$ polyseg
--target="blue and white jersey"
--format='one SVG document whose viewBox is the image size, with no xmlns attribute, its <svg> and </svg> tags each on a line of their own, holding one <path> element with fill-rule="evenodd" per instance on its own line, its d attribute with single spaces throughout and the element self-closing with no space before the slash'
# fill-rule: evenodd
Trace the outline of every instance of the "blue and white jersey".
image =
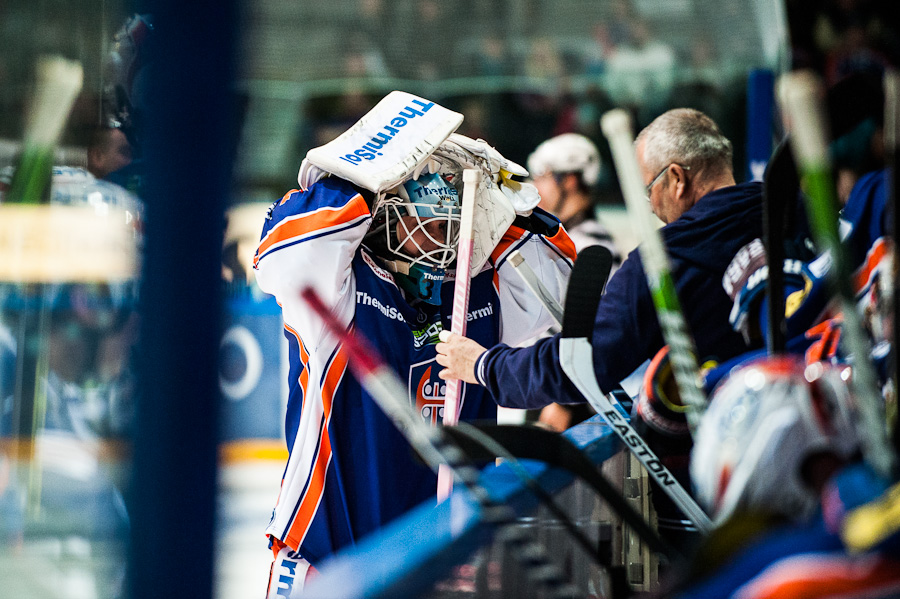
<svg viewBox="0 0 900 599">
<path fill-rule="evenodd" d="M 347 369 L 347 356 L 316 315 L 301 300 L 300 291 L 311 285 L 344 323 L 369 340 L 407 386 L 407 399 L 426 422 L 441 422 L 445 384 L 438 376 L 435 347 L 427 342 L 429 322 L 449 330 L 453 284 L 442 285 L 440 314 L 429 315 L 409 305 L 391 275 L 361 244 L 371 220 L 369 207 L 354 187 L 341 179 L 325 178 L 304 191 L 292 191 L 274 205 L 264 227 L 255 262 L 259 287 L 275 296 L 283 310 L 284 332 L 290 347 L 290 391 L 286 417 L 286 438 L 290 455 L 267 534 L 288 545 L 314 564 L 435 495 L 437 477 L 415 457 L 409 445 Z M 550 327 L 551 318 L 506 262 L 506 255 L 518 248 L 558 300 L 563 294 L 574 257 L 573 246 L 561 226 L 552 239 L 511 227 L 488 263 L 471 283 L 467 336 L 488 347 L 500 342 L 519 343 Z M 495 419 L 496 405 L 480 386 L 463 386 L 461 416 L 462 420 Z"/>
</svg>

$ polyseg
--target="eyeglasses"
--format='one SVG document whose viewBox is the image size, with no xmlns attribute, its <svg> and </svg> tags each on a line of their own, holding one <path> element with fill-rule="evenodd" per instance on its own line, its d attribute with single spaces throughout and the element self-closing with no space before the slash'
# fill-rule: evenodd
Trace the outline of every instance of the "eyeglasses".
<svg viewBox="0 0 900 599">
<path fill-rule="evenodd" d="M 646 195 L 645 196 L 648 202 L 650 201 L 650 197 L 651 191 L 653 187 L 662 177 L 668 170 L 671 166 L 676 164 L 685 170 L 690 170 L 690 166 L 683 165 L 673 162 L 664 167 L 653 179 L 646 187 L 645 190 Z"/>
</svg>

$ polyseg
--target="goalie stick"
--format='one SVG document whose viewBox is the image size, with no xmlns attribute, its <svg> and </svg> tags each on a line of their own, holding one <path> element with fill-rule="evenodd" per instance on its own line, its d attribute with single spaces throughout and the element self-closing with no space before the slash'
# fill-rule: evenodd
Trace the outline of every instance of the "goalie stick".
<svg viewBox="0 0 900 599">
<path fill-rule="evenodd" d="M 407 395 L 406 386 L 368 343 L 349 329 L 344 328 L 312 288 L 307 288 L 300 294 L 310 307 L 323 321 L 327 330 L 339 340 L 343 349 L 348 355 L 348 363 L 355 376 L 426 464 L 435 471 L 442 465 L 463 484 L 481 508 L 482 517 L 487 524 L 497 527 L 499 540 L 510 547 L 534 582 L 547 590 L 549 596 L 559 598 L 578 597 L 578 591 L 568 582 L 560 569 L 549 557 L 544 547 L 531 538 L 524 528 L 516 526 L 516 514 L 510 506 L 495 501 L 479 482 L 479 471 L 466 462 L 464 453 L 443 434 L 443 429 L 429 426 L 415 412 L 404 399 Z"/>
<path fill-rule="evenodd" d="M 483 175 L 479 169 L 463 169 L 463 192 L 459 240 L 458 245 L 456 271 L 451 319 L 451 332 L 465 337 L 466 330 L 471 278 L 470 268 L 474 244 L 473 237 L 476 192 Z M 451 426 L 457 423 L 462 401 L 461 394 L 463 382 L 457 379 L 451 379 L 446 382 L 443 419 L 444 426 Z M 453 488 L 453 476 L 446 465 L 440 467 L 438 472 L 437 495 L 438 503 L 448 497 Z"/>
<path fill-rule="evenodd" d="M 702 391 L 698 375 L 699 371 L 694 344 L 689 334 L 671 274 L 669 262 L 661 235 L 652 222 L 652 215 L 645 199 L 645 191 L 634 150 L 630 118 L 623 109 L 614 109 L 604 114 L 601 120 L 601 127 L 609 142 L 629 214 L 640 240 L 639 251 L 664 340 L 669 347 L 669 353 L 675 379 L 681 399 L 685 406 L 689 429 L 693 438 L 706 404 L 706 399 Z"/>
<path fill-rule="evenodd" d="M 579 255 L 572 272 L 567 292 L 562 333 L 560 340 L 560 361 L 563 371 L 591 405 L 606 421 L 645 468 L 648 474 L 684 513 L 702 534 L 707 534 L 712 528 L 712 523 L 707 515 L 638 434 L 611 400 L 600 389 L 594 373 L 593 354 L 590 339 L 602 289 L 598 281 L 605 280 L 611 266 L 612 258 L 609 250 L 600 246 L 592 246 L 584 249 Z"/>
<path fill-rule="evenodd" d="M 839 236 L 837 201 L 828 153 L 827 121 L 823 104 L 824 88 L 818 77 L 810 71 L 798 71 L 781 76 L 779 88 L 779 97 L 786 126 L 792 137 L 792 147 L 804 186 L 804 195 L 813 236 L 820 250 L 830 252 L 832 263 L 830 279 L 837 293 L 843 317 L 842 333 L 848 342 L 848 349 L 853 356 L 851 386 L 855 393 L 860 416 L 858 424 L 865 459 L 876 471 L 887 477 L 892 475 L 896 460 L 888 441 L 878 383 L 870 357 L 863 323 L 856 307 L 851 280 L 851 268 L 848 255 Z"/>
</svg>

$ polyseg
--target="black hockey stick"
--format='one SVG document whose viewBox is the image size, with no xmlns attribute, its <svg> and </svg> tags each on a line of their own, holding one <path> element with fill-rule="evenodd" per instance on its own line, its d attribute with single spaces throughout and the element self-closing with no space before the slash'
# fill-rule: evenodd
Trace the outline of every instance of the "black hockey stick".
<svg viewBox="0 0 900 599">
<path fill-rule="evenodd" d="M 562 571 L 550 558 L 542 545 L 530 537 L 527 531 L 516 525 L 516 514 L 510 506 L 495 501 L 480 483 L 478 470 L 467 461 L 465 455 L 444 432 L 442 427 L 431 427 L 408 405 L 406 386 L 397 376 L 368 342 L 342 325 L 312 288 L 306 288 L 300 295 L 323 321 L 328 331 L 337 338 L 348 355 L 348 363 L 355 376 L 426 464 L 436 472 L 444 464 L 466 488 L 481 508 L 482 518 L 486 524 L 496 527 L 498 539 L 509 547 L 533 582 L 546 590 L 550 597 L 566 598 L 579 597 L 579 592 L 566 578 Z"/>
<path fill-rule="evenodd" d="M 563 371 L 591 405 L 608 423 L 629 449 L 647 470 L 648 474 L 684 513 L 701 533 L 707 534 L 712 528 L 712 523 L 709 518 L 633 428 L 626 418 L 600 388 L 594 373 L 593 353 L 590 341 L 602 290 L 598 282 L 606 279 L 599 276 L 610 268 L 612 259 L 608 249 L 598 246 L 592 246 L 583 250 L 579 255 L 572 272 L 566 296 L 562 335 L 560 339 L 560 361 Z"/>
<path fill-rule="evenodd" d="M 502 454 L 469 434 L 456 428 L 448 428 L 446 432 L 455 439 L 460 448 L 473 460 L 480 459 L 514 456 L 518 459 L 529 459 L 541 461 L 553 467 L 568 471 L 587 483 L 651 549 L 665 555 L 673 560 L 683 557 L 674 548 L 660 537 L 605 477 L 596 465 L 579 449 L 561 434 L 535 426 L 500 425 L 485 423 L 469 424 L 467 428 L 475 428 L 498 444 L 506 451 Z"/>
<path fill-rule="evenodd" d="M 790 140 L 786 139 L 775 150 L 770 161 L 764 177 L 764 221 L 765 231 L 764 240 L 768 270 L 768 283 L 765 290 L 767 302 L 767 349 L 769 354 L 774 354 L 784 351 L 786 344 L 786 325 L 785 316 L 784 279 L 785 239 L 790 229 L 789 211 L 796 203 L 799 191 L 799 179 L 790 146 Z"/>
<path fill-rule="evenodd" d="M 821 250 L 830 251 L 832 263 L 829 273 L 831 282 L 837 293 L 843 317 L 842 336 L 846 338 L 848 348 L 853 357 L 853 375 L 850 382 L 856 396 L 859 415 L 858 429 L 866 461 L 879 473 L 887 477 L 892 476 L 897 457 L 889 443 L 884 418 L 883 402 L 870 356 L 869 347 L 861 317 L 857 311 L 852 283 L 849 256 L 839 236 L 837 201 L 828 150 L 827 120 L 823 103 L 824 91 L 822 81 L 812 71 L 798 71 L 782 76 L 780 84 L 780 98 L 787 127 L 792 137 L 792 147 L 803 181 L 808 215 L 814 239 Z"/>
</svg>

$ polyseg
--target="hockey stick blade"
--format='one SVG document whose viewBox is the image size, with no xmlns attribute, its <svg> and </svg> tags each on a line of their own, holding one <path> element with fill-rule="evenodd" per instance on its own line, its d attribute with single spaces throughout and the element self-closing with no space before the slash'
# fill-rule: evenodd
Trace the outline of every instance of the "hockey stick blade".
<svg viewBox="0 0 900 599">
<path fill-rule="evenodd" d="M 563 313 L 562 338 L 591 338 L 593 330 L 594 322 L 602 293 L 612 267 L 613 258 L 609 249 L 603 246 L 598 245 L 585 248 L 577 256 L 566 292 L 565 307 Z"/>
<path fill-rule="evenodd" d="M 687 492 L 629 423 L 610 398 L 600 389 L 594 373 L 593 352 L 590 342 L 596 310 L 599 304 L 602 287 L 597 276 L 597 264 L 589 253 L 586 261 L 584 252 L 576 261 L 569 282 L 564 313 L 563 333 L 560 339 L 560 363 L 564 372 L 593 408 L 607 422 L 628 448 L 642 464 L 653 479 L 704 535 L 712 529 L 712 523 L 707 515 Z"/>
<path fill-rule="evenodd" d="M 429 426 L 410 406 L 406 399 L 407 393 L 406 386 L 383 360 L 378 352 L 363 338 L 343 326 L 312 288 L 306 288 L 301 293 L 302 298 L 323 321 L 328 332 L 340 341 L 342 351 L 347 352 L 348 364 L 355 377 L 430 468 L 437 472 L 441 464 L 463 484 L 480 506 L 483 521 L 498 528 L 498 537 L 509 546 L 520 561 L 526 573 L 534 582 L 547 590 L 549 595 L 560 599 L 578 597 L 578 593 L 559 568 L 549 557 L 543 546 L 530 538 L 523 527 L 515 526 L 517 516 L 510 506 L 495 501 L 480 483 L 480 472 L 465 460 L 465 454 L 442 433 L 442 429 Z"/>
</svg>

